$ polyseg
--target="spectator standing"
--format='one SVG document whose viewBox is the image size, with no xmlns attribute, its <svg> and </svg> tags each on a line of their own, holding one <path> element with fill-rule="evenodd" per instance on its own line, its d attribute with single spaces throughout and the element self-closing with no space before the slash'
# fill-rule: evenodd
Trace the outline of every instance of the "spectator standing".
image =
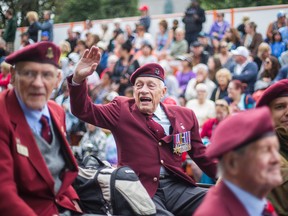
<svg viewBox="0 0 288 216">
<path fill-rule="evenodd" d="M 217 13 L 216 19 L 212 25 L 209 33 L 210 37 L 214 38 L 220 41 L 224 36 L 226 31 L 229 29 L 230 25 L 227 21 L 224 20 L 225 13 Z"/>
<path fill-rule="evenodd" d="M 146 5 L 142 5 L 139 9 L 140 13 L 141 11 L 141 16 L 139 22 L 139 23 L 145 27 L 145 31 L 148 32 L 149 32 L 149 31 L 151 20 L 149 13 L 149 7 Z"/>
<path fill-rule="evenodd" d="M 47 31 L 48 33 L 48 41 L 53 41 L 53 27 L 54 23 L 52 19 L 51 18 L 51 11 L 44 11 L 43 14 L 44 21 L 43 22 L 41 25 L 41 28 L 42 32 Z"/>
<path fill-rule="evenodd" d="M 12 78 L 11 78 L 14 88 L 4 91 L 0 96 L 1 123 L 0 126 L 0 144 L 1 148 L 0 155 L 1 160 L 0 167 L 1 172 L 0 183 L 6 186 L 0 189 L 0 195 L 6 198 L 0 202 L 0 213 L 6 215 L 27 215 L 31 216 L 42 215 L 52 215 L 82 213 L 77 202 L 79 201 L 78 195 L 71 185 L 78 174 L 77 164 L 65 136 L 65 115 L 63 109 L 53 101 L 49 101 L 50 96 L 54 88 L 56 88 L 60 80 L 60 73 L 58 66 L 60 51 L 56 45 L 50 42 L 40 42 L 25 47 L 8 56 L 5 61 L 14 67 L 10 67 Z"/>
<path fill-rule="evenodd" d="M 181 168 L 181 156 L 183 152 L 187 152 L 210 177 L 214 178 L 216 165 L 214 161 L 208 161 L 200 155 L 204 155 L 205 147 L 202 143 L 199 134 L 197 121 L 192 110 L 186 109 L 182 107 L 173 105 L 167 105 L 160 103 L 161 98 L 165 96 L 166 90 L 164 83 L 164 70 L 160 65 L 153 63 L 144 65 L 134 72 L 130 79 L 130 81 L 134 87 L 134 98 L 121 97 L 117 97 L 110 103 L 106 105 L 93 105 L 87 94 L 87 87 L 85 79 L 97 66 L 100 56 L 96 47 L 92 47 L 90 51 L 86 51 L 76 69 L 74 75 L 69 78 L 71 90 L 71 101 L 73 113 L 81 119 L 97 126 L 110 129 L 116 141 L 118 156 L 118 165 L 128 165 L 138 174 L 141 182 L 156 205 L 157 215 L 192 215 L 206 193 L 205 189 L 194 186 L 192 178 L 185 174 Z M 178 133 L 182 138 L 186 133 L 188 136 L 182 148 L 175 139 L 173 150 L 168 143 L 173 143 L 172 135 L 178 137 Z M 79 103 L 84 105 L 81 107 L 78 106 Z M 173 127 L 173 131 L 168 129 Z"/>
<path fill-rule="evenodd" d="M 14 52 L 14 45 L 16 33 L 17 27 L 17 20 L 13 13 L 13 11 L 12 9 L 8 9 L 5 13 L 6 22 L 4 31 L 3 38 L 6 42 L 6 48 L 9 53 L 10 53 Z"/>
<path fill-rule="evenodd" d="M 29 38 L 33 40 L 35 42 L 39 41 L 38 40 L 38 32 L 41 28 L 41 26 L 39 22 L 38 21 L 38 13 L 34 11 L 29 11 L 26 16 L 28 20 L 29 24 L 29 26 L 27 30 L 28 34 L 29 34 Z"/>
<path fill-rule="evenodd" d="M 211 143 L 207 149 L 207 158 L 217 158 L 219 161 L 218 167 L 222 180 L 215 186 L 209 189 L 208 193 L 203 202 L 194 214 L 195 216 L 214 215 L 227 215 L 234 216 L 239 215 L 243 216 L 254 215 L 268 215 L 275 216 L 277 215 L 271 203 L 267 201 L 266 197 L 273 188 L 281 184 L 282 180 L 280 168 L 279 142 L 274 131 L 272 118 L 268 108 L 265 107 L 244 112 L 229 117 L 223 120 L 216 128 L 212 136 Z"/>
<path fill-rule="evenodd" d="M 203 24 L 206 20 L 205 11 L 201 8 L 198 0 L 191 0 L 191 2 L 190 6 L 186 9 L 184 18 L 182 20 L 185 25 L 185 38 L 188 43 L 188 46 L 190 46 L 193 42 L 197 40 L 198 35 L 202 30 L 202 26 Z"/>
</svg>

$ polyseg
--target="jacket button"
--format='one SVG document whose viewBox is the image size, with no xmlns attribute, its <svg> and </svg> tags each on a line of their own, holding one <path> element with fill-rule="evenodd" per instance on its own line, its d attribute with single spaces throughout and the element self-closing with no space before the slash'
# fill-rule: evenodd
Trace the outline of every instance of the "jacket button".
<svg viewBox="0 0 288 216">
<path fill-rule="evenodd" d="M 160 160 L 161 164 L 164 164 L 164 161 L 162 160 Z"/>
<path fill-rule="evenodd" d="M 157 177 L 154 177 L 153 180 L 155 182 L 158 180 Z"/>
<path fill-rule="evenodd" d="M 55 201 L 57 203 L 60 201 L 56 198 Z"/>
<path fill-rule="evenodd" d="M 161 142 L 157 143 L 160 145 L 158 146 L 162 146 L 162 143 Z"/>
</svg>

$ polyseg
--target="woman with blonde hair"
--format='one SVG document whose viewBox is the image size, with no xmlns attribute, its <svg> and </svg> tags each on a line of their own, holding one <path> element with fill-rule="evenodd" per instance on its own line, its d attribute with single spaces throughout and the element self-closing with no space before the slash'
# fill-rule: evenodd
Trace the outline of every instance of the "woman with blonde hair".
<svg viewBox="0 0 288 216">
<path fill-rule="evenodd" d="M 38 32 L 41 28 L 40 23 L 38 21 L 38 13 L 34 11 L 31 11 L 27 12 L 26 18 L 28 19 L 29 25 L 27 32 L 29 35 L 29 39 L 31 39 L 35 42 L 39 41 L 38 40 Z"/>
<path fill-rule="evenodd" d="M 213 91 L 210 100 L 215 101 L 219 99 L 222 99 L 228 96 L 228 91 L 227 91 L 230 80 L 231 82 L 232 77 L 231 73 L 228 69 L 224 68 L 222 68 L 216 72 L 216 76 L 217 86 Z"/>
</svg>

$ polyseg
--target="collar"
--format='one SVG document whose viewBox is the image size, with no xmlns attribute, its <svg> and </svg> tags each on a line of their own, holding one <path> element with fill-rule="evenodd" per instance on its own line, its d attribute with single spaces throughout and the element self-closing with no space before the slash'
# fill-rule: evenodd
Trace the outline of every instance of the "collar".
<svg viewBox="0 0 288 216">
<path fill-rule="evenodd" d="M 163 113 L 165 116 L 165 113 L 163 109 L 161 107 L 159 103 L 153 115 L 155 117 L 159 120 L 161 121 L 162 119 Z"/>
<path fill-rule="evenodd" d="M 250 215 L 262 215 L 263 210 L 267 202 L 267 200 L 265 199 L 260 199 L 251 194 L 246 191 L 245 191 L 236 185 L 229 181 L 225 179 L 223 179 L 223 181 L 225 184 L 234 194 L 243 205 L 249 214 Z"/>
</svg>

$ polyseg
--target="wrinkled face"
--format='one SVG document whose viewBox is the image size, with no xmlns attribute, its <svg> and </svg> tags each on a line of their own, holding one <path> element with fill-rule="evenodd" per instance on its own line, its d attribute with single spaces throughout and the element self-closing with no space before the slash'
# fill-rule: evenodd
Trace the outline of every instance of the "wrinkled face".
<svg viewBox="0 0 288 216">
<path fill-rule="evenodd" d="M 20 62 L 16 64 L 16 69 L 11 68 L 12 79 L 12 83 L 21 99 L 25 105 L 29 108 L 33 110 L 41 110 L 45 105 L 49 99 L 54 88 L 56 88 L 61 78 L 60 70 L 58 70 L 55 66 L 51 64 L 47 64 L 32 62 Z"/>
<path fill-rule="evenodd" d="M 151 77 L 137 77 L 134 86 L 134 94 L 135 102 L 138 108 L 142 113 L 150 115 L 154 113 L 157 107 L 160 102 L 161 98 L 165 95 L 166 91 L 166 87 L 165 87 L 163 82 L 157 78 Z"/>
<path fill-rule="evenodd" d="M 282 126 L 288 129 L 288 98 L 287 96 L 285 97 L 280 97 L 273 100 L 270 104 L 270 108 L 274 122 L 276 127 Z"/>
<path fill-rule="evenodd" d="M 235 168 L 238 174 L 237 177 L 242 185 L 246 190 L 251 192 L 253 191 L 263 196 L 276 186 L 278 186 L 282 181 L 280 170 L 280 164 L 279 143 L 277 138 L 274 134 L 273 136 L 264 137 L 247 146 L 244 153 L 239 155 L 237 161 L 237 165 Z"/>
</svg>

